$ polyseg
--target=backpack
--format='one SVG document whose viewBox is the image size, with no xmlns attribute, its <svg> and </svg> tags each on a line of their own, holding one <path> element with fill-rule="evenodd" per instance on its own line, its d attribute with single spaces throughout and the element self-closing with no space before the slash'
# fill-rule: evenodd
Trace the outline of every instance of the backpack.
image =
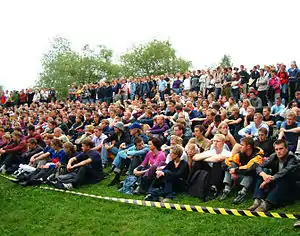
<svg viewBox="0 0 300 236">
<path fill-rule="evenodd" d="M 134 187 L 136 186 L 137 178 L 138 177 L 136 177 L 132 175 L 133 176 L 128 176 L 125 180 L 123 184 L 123 186 L 119 191 L 125 194 L 133 194 Z"/>
<path fill-rule="evenodd" d="M 198 197 L 202 200 L 205 201 L 205 198 L 207 195 L 209 187 L 209 175 L 207 171 L 203 170 L 198 170 L 193 173 L 189 180 L 187 192 L 188 195 Z"/>
</svg>

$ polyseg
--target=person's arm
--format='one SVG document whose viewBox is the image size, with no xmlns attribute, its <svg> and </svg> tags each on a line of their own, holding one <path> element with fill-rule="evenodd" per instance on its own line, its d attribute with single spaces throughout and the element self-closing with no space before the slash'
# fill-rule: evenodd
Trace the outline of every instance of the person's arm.
<svg viewBox="0 0 300 236">
<path fill-rule="evenodd" d="M 149 147 L 145 147 L 141 150 L 137 150 L 127 151 L 127 155 L 130 156 L 137 156 L 144 155 L 149 151 Z"/>
<path fill-rule="evenodd" d="M 257 155 L 249 161 L 246 165 L 240 166 L 236 168 L 235 169 L 235 173 L 239 174 L 243 174 L 249 171 L 256 170 L 258 166 L 262 164 L 263 163 L 263 159 L 262 156 L 258 155 Z"/>
<path fill-rule="evenodd" d="M 206 159 L 207 158 L 211 157 L 213 155 L 212 151 L 208 150 L 210 151 L 207 151 L 194 155 L 193 158 L 194 161 L 201 161 Z"/>
<path fill-rule="evenodd" d="M 231 152 L 227 151 L 228 152 L 222 152 L 221 154 L 217 154 L 207 158 L 203 161 L 208 162 L 214 162 L 212 163 L 222 162 L 226 160 L 226 158 L 228 158 L 232 156 Z"/>
<path fill-rule="evenodd" d="M 173 179 L 184 178 L 187 174 L 189 171 L 189 167 L 186 161 L 181 160 L 181 162 L 178 167 L 179 169 L 175 172 L 170 171 L 170 169 L 169 167 L 171 162 L 169 162 L 165 168 L 161 171 L 165 174 L 162 175 L 165 176 L 167 180 L 169 179 Z"/>
<path fill-rule="evenodd" d="M 40 155 L 34 159 L 34 161 L 43 160 L 44 159 L 48 159 L 49 155 L 50 157 L 50 152 L 46 152 L 46 153 Z"/>
<path fill-rule="evenodd" d="M 211 124 L 210 124 L 205 134 L 205 137 L 209 137 L 211 134 L 212 130 L 214 126 L 214 123 L 213 123 Z"/>
<path fill-rule="evenodd" d="M 283 178 L 288 174 L 294 171 L 299 167 L 299 162 L 295 159 L 297 158 L 291 158 L 288 162 L 286 166 L 287 167 L 282 168 L 280 171 L 273 175 L 273 180 L 276 181 L 277 181 Z"/>
<path fill-rule="evenodd" d="M 242 129 L 238 131 L 238 134 L 243 137 L 244 137 L 247 135 L 245 134 L 249 134 L 251 130 L 250 125 L 247 126 Z"/>
<path fill-rule="evenodd" d="M 288 132 L 295 133 L 299 133 L 300 131 L 300 127 L 296 127 L 296 128 L 289 129 L 287 130 L 283 128 L 282 128 L 279 130 L 284 132 L 284 133 Z"/>
<path fill-rule="evenodd" d="M 165 132 L 167 130 L 168 130 L 169 127 L 168 126 L 165 122 L 164 125 L 160 128 L 159 128 L 149 131 L 153 134 L 159 134 Z"/>
</svg>

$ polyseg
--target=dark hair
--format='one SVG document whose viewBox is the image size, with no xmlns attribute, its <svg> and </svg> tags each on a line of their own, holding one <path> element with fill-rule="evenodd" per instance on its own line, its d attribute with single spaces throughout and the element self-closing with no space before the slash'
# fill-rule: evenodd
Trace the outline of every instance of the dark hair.
<svg viewBox="0 0 300 236">
<path fill-rule="evenodd" d="M 161 148 L 161 143 L 160 139 L 155 137 L 151 137 L 150 140 L 156 148 L 158 150 L 162 149 Z"/>
<path fill-rule="evenodd" d="M 221 117 L 222 116 L 218 114 L 216 115 L 215 116 L 214 121 L 218 123 L 222 121 Z"/>
<path fill-rule="evenodd" d="M 262 128 L 259 128 L 258 132 L 263 132 L 266 136 L 268 134 L 268 130 L 264 127 L 260 127 Z"/>
<path fill-rule="evenodd" d="M 136 145 L 140 143 L 141 142 L 143 142 L 143 139 L 142 138 L 138 136 L 138 138 L 137 136 L 134 140 L 134 144 Z"/>
<path fill-rule="evenodd" d="M 174 125 L 174 129 L 175 127 L 179 127 L 177 128 L 183 131 L 184 131 L 184 126 L 180 123 L 178 123 Z"/>
<path fill-rule="evenodd" d="M 245 137 L 241 139 L 241 142 L 243 142 L 247 145 L 250 145 L 252 149 L 253 147 L 254 149 L 254 142 L 252 137 Z"/>
<path fill-rule="evenodd" d="M 265 106 L 265 107 L 262 108 L 265 109 L 269 111 L 270 113 L 271 109 L 269 106 Z"/>
<path fill-rule="evenodd" d="M 94 146 L 94 144 L 91 139 L 90 140 L 89 138 L 85 140 L 81 143 L 85 145 L 85 146 L 89 146 L 91 148 L 95 147 Z"/>
<path fill-rule="evenodd" d="M 288 142 L 284 139 L 278 139 L 280 140 L 276 140 L 273 145 L 275 148 L 275 144 L 276 145 L 284 144 L 284 147 L 287 148 L 288 148 Z"/>
<path fill-rule="evenodd" d="M 197 125 L 193 128 L 195 129 L 197 128 L 201 131 L 199 132 L 203 134 L 205 131 L 205 127 L 202 125 Z"/>
<path fill-rule="evenodd" d="M 27 140 L 27 143 L 33 144 L 37 145 L 37 140 L 35 138 L 31 138 Z"/>
<path fill-rule="evenodd" d="M 28 127 L 28 131 L 35 131 L 35 127 L 33 125 L 29 125 Z"/>
<path fill-rule="evenodd" d="M 52 145 L 57 146 L 61 148 L 62 148 L 63 144 L 61 140 L 57 139 L 52 139 L 51 141 Z"/>
<path fill-rule="evenodd" d="M 177 110 L 181 110 L 179 111 L 183 110 L 183 106 L 180 104 L 176 105 L 175 108 Z"/>
</svg>

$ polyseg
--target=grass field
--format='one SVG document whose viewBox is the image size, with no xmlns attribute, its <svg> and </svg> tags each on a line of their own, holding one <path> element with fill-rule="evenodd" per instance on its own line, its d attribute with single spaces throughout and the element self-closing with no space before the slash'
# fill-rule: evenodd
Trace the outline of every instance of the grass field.
<svg viewBox="0 0 300 236">
<path fill-rule="evenodd" d="M 203 214 L 191 212 L 162 209 L 130 205 L 78 196 L 57 192 L 48 191 L 33 187 L 26 188 L 12 183 L 8 180 L 0 177 L 0 235 L 111 235 L 232 235 L 300 235 L 300 230 L 295 230 L 292 226 L 295 220 L 283 219 L 269 219 Z M 77 191 L 96 194 L 103 196 L 128 197 L 116 191 L 116 187 L 106 187 L 110 180 L 108 179 L 96 185 L 84 186 Z M 179 195 L 173 202 L 216 207 L 234 208 L 230 200 L 223 202 L 216 200 L 204 203 L 197 199 L 183 195 Z M 300 212 L 300 203 L 284 208 L 278 209 L 277 212 L 284 212 L 295 213 Z M 243 210 L 252 203 L 250 199 L 238 207 Z M 142 196 L 128 196 L 131 198 L 142 199 Z"/>
</svg>

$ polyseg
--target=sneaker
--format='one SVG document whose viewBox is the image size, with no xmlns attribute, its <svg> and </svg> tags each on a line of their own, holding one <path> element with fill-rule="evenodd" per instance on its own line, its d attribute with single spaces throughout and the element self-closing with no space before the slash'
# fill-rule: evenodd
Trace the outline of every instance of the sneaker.
<svg viewBox="0 0 300 236">
<path fill-rule="evenodd" d="M 113 171 L 115 173 L 120 174 L 121 173 L 121 169 L 120 169 L 116 167 L 115 167 Z"/>
<path fill-rule="evenodd" d="M 64 184 L 66 183 L 62 183 L 63 187 L 68 190 L 72 189 L 73 187 L 74 186 L 70 183 Z"/>
<path fill-rule="evenodd" d="M 239 204 L 243 202 L 245 199 L 247 195 L 247 192 L 245 191 L 239 191 L 237 197 L 233 199 L 233 203 L 235 204 Z"/>
<path fill-rule="evenodd" d="M 255 211 L 258 212 L 266 212 L 270 210 L 271 208 L 271 204 L 268 202 L 264 200 L 261 200 L 261 204 L 257 207 Z"/>
<path fill-rule="evenodd" d="M 300 228 L 300 220 L 298 220 L 298 222 L 297 220 L 293 226 L 296 228 Z"/>
<path fill-rule="evenodd" d="M 145 198 L 143 199 L 146 201 L 152 201 L 153 199 L 151 194 L 147 194 Z"/>
<path fill-rule="evenodd" d="M 255 199 L 252 205 L 253 206 L 251 206 L 247 209 L 251 211 L 257 210 L 255 209 L 259 207 L 261 203 L 261 199 Z"/>
<path fill-rule="evenodd" d="M 146 192 L 146 191 L 142 189 L 142 188 L 138 186 L 133 192 L 133 194 L 145 194 Z"/>
<path fill-rule="evenodd" d="M 231 191 L 227 189 L 224 189 L 222 194 L 220 198 L 220 201 L 222 201 L 226 199 L 230 193 Z"/>
<path fill-rule="evenodd" d="M 172 200 L 169 198 L 165 198 L 160 202 L 165 203 L 166 203 L 170 201 Z"/>
</svg>

